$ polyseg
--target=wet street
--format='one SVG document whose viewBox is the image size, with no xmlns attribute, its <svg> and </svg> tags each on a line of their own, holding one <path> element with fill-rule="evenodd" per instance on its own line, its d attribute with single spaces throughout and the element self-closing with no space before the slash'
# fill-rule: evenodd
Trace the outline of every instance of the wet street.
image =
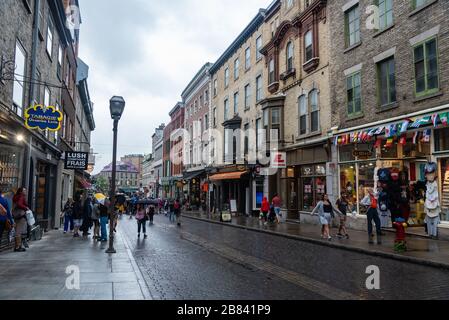
<svg viewBox="0 0 449 320">
<path fill-rule="evenodd" d="M 170 223 L 167 217 L 161 215 L 155 217 L 155 225 L 149 227 L 147 240 L 137 238 L 137 228 L 136 221 L 124 216 L 120 222 L 120 229 L 141 271 L 153 299 L 231 299 L 235 300 L 260 299 L 288 300 L 303 299 L 449 299 L 449 271 L 405 262 L 332 248 L 252 231 L 247 231 L 230 227 L 184 218 L 182 228 Z M 380 270 L 380 290 L 368 290 L 365 283 L 370 274 L 365 274 L 368 266 L 377 266 Z"/>
</svg>

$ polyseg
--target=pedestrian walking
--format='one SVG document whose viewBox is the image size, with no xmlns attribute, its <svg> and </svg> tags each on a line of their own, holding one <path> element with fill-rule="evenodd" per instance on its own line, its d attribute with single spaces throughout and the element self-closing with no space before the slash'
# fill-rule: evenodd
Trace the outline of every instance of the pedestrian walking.
<svg viewBox="0 0 449 320">
<path fill-rule="evenodd" d="M 74 228 L 74 233 L 73 237 L 76 238 L 80 237 L 79 231 L 83 223 L 83 212 L 82 199 L 82 195 L 78 195 L 73 205 L 72 216 L 73 214 Z"/>
<path fill-rule="evenodd" d="M 340 198 L 337 200 L 336 205 L 338 209 L 341 213 L 340 218 L 340 223 L 338 232 L 337 237 L 340 238 L 344 238 L 349 239 L 349 236 L 347 232 L 346 226 L 347 216 L 350 204 L 346 194 L 345 192 L 342 192 Z"/>
<path fill-rule="evenodd" d="M 179 228 L 181 225 L 181 204 L 179 199 L 176 199 L 173 205 L 173 211 L 175 218 L 176 216 L 176 221 Z"/>
<path fill-rule="evenodd" d="M 109 214 L 108 211 L 108 206 L 110 205 L 109 201 L 105 200 L 105 204 L 101 204 L 99 205 L 100 219 L 100 226 L 101 234 L 100 238 L 96 241 L 107 242 L 108 240 L 108 230 L 107 232 L 108 218 Z"/>
<path fill-rule="evenodd" d="M 277 223 L 279 224 L 282 222 L 281 209 L 281 204 L 282 204 L 280 196 L 277 194 L 276 193 L 272 200 L 272 205 L 273 205 L 276 216 Z"/>
<path fill-rule="evenodd" d="M 330 228 L 332 221 L 333 216 L 334 218 L 334 213 L 337 213 L 339 215 L 343 215 L 340 211 L 332 205 L 327 194 L 323 195 L 321 202 L 320 200 L 317 205 L 312 212 L 312 215 L 318 214 L 320 220 L 321 228 L 321 237 L 330 241 L 332 240 L 330 233 Z"/>
<path fill-rule="evenodd" d="M 10 207 L 8 202 L 3 196 L 2 190 L 0 188 L 0 242 L 5 231 L 8 233 L 11 231 L 14 226 L 14 221 L 11 212 Z"/>
<path fill-rule="evenodd" d="M 73 232 L 74 228 L 73 213 L 73 203 L 74 205 L 73 199 L 69 198 L 64 206 L 64 207 L 60 217 L 64 219 L 64 234 L 68 234 L 67 233 L 70 227 L 70 231 Z"/>
<path fill-rule="evenodd" d="M 365 197 L 360 203 L 368 208 L 367 215 L 369 244 L 374 244 L 373 236 L 373 220 L 376 226 L 377 240 L 378 245 L 382 244 L 381 237 L 381 224 L 378 212 L 378 198 L 373 189 L 371 187 Z"/>
<path fill-rule="evenodd" d="M 100 235 L 100 203 L 94 198 L 93 200 L 92 217 L 91 217 L 94 229 L 93 238 L 95 240 L 97 240 L 101 238 Z"/>
<path fill-rule="evenodd" d="M 264 197 L 262 202 L 261 209 L 262 220 L 265 225 L 267 225 L 268 221 L 268 215 L 270 211 L 270 205 L 268 201 L 267 197 Z"/>
<path fill-rule="evenodd" d="M 147 213 L 149 218 L 149 222 L 152 226 L 154 223 L 153 224 L 155 212 L 156 211 L 154 206 L 152 205 L 150 205 L 147 209 Z"/>
<path fill-rule="evenodd" d="M 83 210 L 83 221 L 82 225 L 80 229 L 83 233 L 83 237 L 86 237 L 90 235 L 89 231 L 93 225 L 92 220 L 92 214 L 93 208 L 92 203 L 92 199 L 89 195 L 84 203 Z"/>
<path fill-rule="evenodd" d="M 143 231 L 144 237 L 144 239 L 147 239 L 146 228 L 146 223 L 148 219 L 145 209 L 141 204 L 138 204 L 136 208 L 136 215 L 135 217 L 137 221 L 138 229 L 138 238 L 140 238 L 141 232 L 142 231 Z"/>
<path fill-rule="evenodd" d="M 169 218 L 170 222 L 175 222 L 175 216 L 174 201 L 172 200 L 170 200 L 168 206 Z"/>
<path fill-rule="evenodd" d="M 19 188 L 13 198 L 13 203 L 14 207 L 13 212 L 13 216 L 15 223 L 15 252 L 24 252 L 27 250 L 23 246 L 23 238 L 27 236 L 28 230 L 28 225 L 26 217 L 26 213 L 29 209 L 28 205 L 26 201 L 26 188 Z"/>
</svg>

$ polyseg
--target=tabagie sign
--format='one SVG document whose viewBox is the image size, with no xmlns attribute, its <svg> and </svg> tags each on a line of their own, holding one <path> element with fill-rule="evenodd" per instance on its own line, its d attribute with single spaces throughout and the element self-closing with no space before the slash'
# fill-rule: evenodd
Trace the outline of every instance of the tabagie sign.
<svg viewBox="0 0 449 320">
<path fill-rule="evenodd" d="M 65 169 L 70 170 L 87 170 L 88 168 L 88 163 L 89 153 L 79 152 L 66 152 L 65 155 Z"/>
<path fill-rule="evenodd" d="M 43 105 L 37 105 L 26 109 L 25 114 L 25 124 L 28 129 L 38 129 L 43 130 L 56 131 L 60 130 L 63 117 L 62 113 L 53 106 L 44 107 Z"/>
</svg>

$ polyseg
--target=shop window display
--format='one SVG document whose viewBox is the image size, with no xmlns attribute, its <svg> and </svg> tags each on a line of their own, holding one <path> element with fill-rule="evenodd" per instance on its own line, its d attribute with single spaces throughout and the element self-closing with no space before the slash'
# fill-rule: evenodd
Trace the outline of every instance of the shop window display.
<svg viewBox="0 0 449 320">
<path fill-rule="evenodd" d="M 442 219 L 444 221 L 449 221 L 449 158 L 448 158 L 440 160 L 440 164 L 441 172 L 440 171 L 441 189 L 441 193 Z"/>
<path fill-rule="evenodd" d="M 5 194 L 14 193 L 17 189 L 21 180 L 21 173 L 20 166 L 22 158 L 22 154 L 18 148 L 10 146 L 2 145 L 0 152 L 0 186 L 3 189 Z"/>
<path fill-rule="evenodd" d="M 307 211 L 312 211 L 313 209 L 326 193 L 326 169 L 325 165 L 314 165 L 312 166 L 304 166 L 301 168 L 302 200 L 302 210 Z"/>
</svg>

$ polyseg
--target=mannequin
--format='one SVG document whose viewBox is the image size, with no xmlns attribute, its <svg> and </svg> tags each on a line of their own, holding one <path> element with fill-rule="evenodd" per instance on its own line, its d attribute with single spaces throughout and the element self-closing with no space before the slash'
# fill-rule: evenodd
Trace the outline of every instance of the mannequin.
<svg viewBox="0 0 449 320">
<path fill-rule="evenodd" d="M 438 226 L 440 223 L 440 218 L 441 208 L 440 204 L 439 197 L 437 178 L 437 167 L 436 163 L 430 162 L 425 166 L 425 174 L 427 182 L 426 187 L 426 191 L 425 208 L 426 217 L 425 221 L 427 224 L 428 233 L 430 237 L 434 239 L 438 237 Z"/>
<path fill-rule="evenodd" d="M 389 199 L 389 206 L 391 213 L 391 218 L 393 224 L 395 222 L 397 218 L 403 218 L 400 206 L 401 200 L 401 189 L 399 181 L 399 170 L 395 168 L 396 169 L 392 169 L 391 174 L 391 178 L 388 189 Z"/>
</svg>

